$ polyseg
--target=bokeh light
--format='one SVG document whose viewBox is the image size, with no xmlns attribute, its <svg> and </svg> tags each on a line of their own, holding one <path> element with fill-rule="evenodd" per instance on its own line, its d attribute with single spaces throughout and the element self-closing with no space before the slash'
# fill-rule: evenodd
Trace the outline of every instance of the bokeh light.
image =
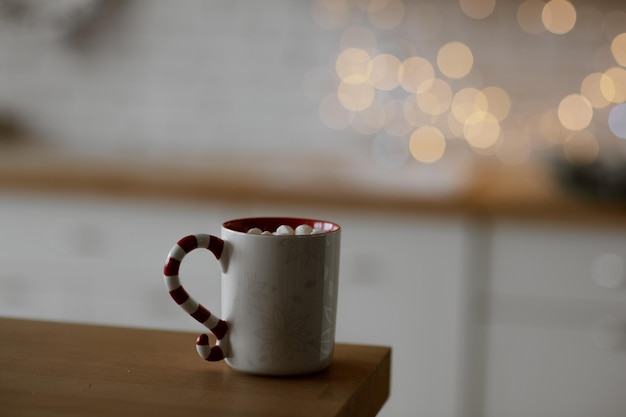
<svg viewBox="0 0 626 417">
<path fill-rule="evenodd" d="M 470 116 L 478 112 L 487 112 L 489 108 L 489 103 L 487 98 L 483 92 L 475 88 L 469 87 L 467 88 L 463 88 L 454 95 L 452 103 L 451 111 L 456 120 L 464 124 Z"/>
<path fill-rule="evenodd" d="M 393 55 L 389 54 L 379 54 L 371 60 L 368 72 L 369 77 L 372 84 L 376 89 L 387 91 L 395 89 L 399 84 L 399 76 L 398 76 L 401 63 L 399 59 Z"/>
<path fill-rule="evenodd" d="M 442 74 L 443 74 L 449 78 L 458 79 L 465 77 L 471 70 L 473 66 L 473 54 L 468 46 L 461 42 L 449 42 L 440 48 L 437 55 L 437 65 Z"/>
<path fill-rule="evenodd" d="M 610 102 L 602 92 L 601 84 L 604 73 L 594 72 L 585 77 L 581 85 L 580 92 L 590 103 L 594 108 L 599 109 L 607 107 L 610 103 Z"/>
<path fill-rule="evenodd" d="M 576 18 L 577 16 L 575 7 L 568 0 L 549 0 L 544 6 L 542 12 L 542 22 L 548 31 L 555 34 L 565 34 L 572 30 L 576 22 Z"/>
<path fill-rule="evenodd" d="M 568 43 L 583 43 L 589 51 L 586 70 L 576 73 L 562 72 L 562 79 L 570 83 L 567 89 L 555 88 L 551 98 L 519 97 L 527 93 L 520 85 L 506 84 L 506 77 L 499 78 L 498 85 L 490 85 L 491 69 L 476 61 L 484 52 L 481 45 L 456 41 L 444 40 L 442 27 L 445 12 L 433 5 L 411 4 L 402 0 L 315 0 L 317 15 L 324 16 L 326 26 L 341 29 L 340 50 L 335 62 L 335 76 L 330 80 L 308 76 L 308 96 L 324 97 L 319 111 L 324 123 L 335 130 L 350 127 L 357 133 L 370 136 L 375 142 L 372 151 L 380 166 L 397 166 L 403 158 L 399 148 L 406 145 L 405 154 L 421 162 L 433 162 L 443 157 L 447 145 L 454 144 L 453 150 L 467 149 L 478 155 L 492 155 L 505 165 L 519 165 L 527 162 L 536 150 L 562 150 L 565 159 L 579 163 L 588 163 L 598 158 L 600 146 L 596 131 L 604 122 L 616 138 L 626 138 L 626 12 L 609 11 L 594 4 L 575 5 L 568 0 L 525 0 L 509 9 L 516 14 L 513 18 L 521 30 L 516 36 L 541 35 L 532 37 L 535 46 L 545 42 L 563 42 L 547 37 L 546 32 L 561 35 L 570 34 Z M 465 19 L 485 19 L 493 15 L 499 3 L 494 0 L 459 0 L 458 6 Z M 411 37 L 415 31 L 429 44 L 428 49 Z M 550 63 L 546 54 L 543 61 L 537 61 L 537 70 Z M 345 9 L 351 9 L 350 25 L 346 25 Z M 571 82 L 580 83 L 578 92 L 571 90 Z M 415 25 L 405 25 L 398 31 L 399 25 L 406 19 Z M 527 91 L 532 93 L 541 86 L 537 84 Z M 312 94 L 316 85 L 320 86 L 319 93 Z M 325 16 L 336 10 L 337 16 Z"/>
<path fill-rule="evenodd" d="M 560 120 L 558 113 L 558 109 L 551 109 L 542 113 L 539 117 L 539 123 L 538 127 L 543 141 L 549 147 L 564 142 L 567 136 L 570 133 Z"/>
<path fill-rule="evenodd" d="M 450 107 L 452 100 L 453 93 L 451 88 L 447 82 L 438 78 L 436 78 L 431 81 L 427 81 L 428 87 L 425 89 L 419 88 L 416 96 L 416 100 L 419 108 L 425 113 L 431 115 L 439 115 L 447 111 Z"/>
<path fill-rule="evenodd" d="M 464 133 L 463 131 L 464 127 L 464 122 L 466 118 L 461 121 L 459 121 L 457 117 L 451 112 L 449 112 L 446 122 L 447 122 L 447 127 L 450 132 L 454 137 L 459 138 L 464 138 Z"/>
<path fill-rule="evenodd" d="M 431 62 L 421 57 L 414 56 L 405 60 L 399 68 L 398 77 L 401 85 L 407 92 L 415 94 L 419 88 L 428 88 L 428 81 L 432 81 L 435 77 L 435 72 Z"/>
<path fill-rule="evenodd" d="M 613 56 L 616 62 L 623 67 L 626 67 L 626 33 L 621 33 L 612 40 L 610 47 Z"/>
<path fill-rule="evenodd" d="M 360 111 L 369 107 L 373 102 L 376 93 L 374 87 L 369 82 L 355 83 L 342 81 L 338 87 L 337 94 L 338 99 L 342 106 L 351 111 Z"/>
<path fill-rule="evenodd" d="M 619 67 L 613 67 L 604 72 L 604 76 L 601 78 L 600 83 L 601 92 L 606 99 L 612 103 L 621 103 L 626 101 L 626 69 Z"/>
<path fill-rule="evenodd" d="M 542 14 L 545 3 L 540 0 L 525 0 L 518 6 L 517 13 L 517 23 L 523 31 L 529 34 L 539 34 L 545 31 L 545 27 L 542 20 Z"/>
<path fill-rule="evenodd" d="M 468 117 L 465 122 L 463 132 L 466 139 L 472 147 L 480 149 L 486 149 L 496 144 L 500 136 L 501 130 L 500 124 L 495 116 L 487 112 L 476 112 Z"/>
<path fill-rule="evenodd" d="M 463 12 L 469 17 L 476 19 L 483 19 L 491 15 L 496 5 L 496 0 L 460 0 L 460 6 Z"/>
<path fill-rule="evenodd" d="M 411 155 L 420 162 L 431 163 L 441 159 L 446 149 L 446 142 L 443 134 L 440 130 L 433 126 L 423 126 L 416 129 L 410 136 L 409 147 Z"/>
<path fill-rule="evenodd" d="M 626 139 L 626 103 L 622 103 L 613 107 L 609 115 L 608 121 L 609 127 L 612 133 L 617 137 L 621 139 Z"/>
<path fill-rule="evenodd" d="M 417 102 L 416 96 L 410 95 L 404 100 L 403 109 L 403 116 L 412 126 L 417 127 L 427 124 L 431 123 L 433 118 L 429 115 L 424 112 L 418 107 Z"/>
<path fill-rule="evenodd" d="M 360 84 L 366 82 L 369 78 L 368 74 L 371 63 L 370 55 L 364 50 L 359 48 L 348 48 L 340 53 L 337 58 L 335 68 L 337 74 L 342 81 L 342 82 L 352 84 Z"/>
<path fill-rule="evenodd" d="M 558 118 L 562 125 L 569 130 L 576 131 L 582 130 L 588 127 L 591 122 L 593 115 L 593 108 L 590 102 L 583 96 L 579 94 L 572 94 L 562 99 L 558 107 Z"/>
<path fill-rule="evenodd" d="M 502 121 L 507 118 L 511 107 L 511 100 L 508 93 L 502 88 L 495 86 L 490 86 L 480 90 L 487 100 L 489 112 L 496 117 L 497 121 Z"/>
</svg>

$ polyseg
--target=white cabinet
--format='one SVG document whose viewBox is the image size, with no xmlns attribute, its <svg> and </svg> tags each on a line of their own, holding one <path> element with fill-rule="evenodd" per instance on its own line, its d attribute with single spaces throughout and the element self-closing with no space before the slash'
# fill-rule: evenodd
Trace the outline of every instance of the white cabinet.
<svg viewBox="0 0 626 417">
<path fill-rule="evenodd" d="M 626 259 L 626 227 L 614 227 L 535 224 L 500 221 L 495 224 L 491 244 L 491 262 L 485 300 L 488 312 L 483 350 L 485 357 L 484 415 L 488 417 L 584 417 L 589 416 L 620 417 L 626 414 L 626 308 L 626 289 L 624 283 L 624 263 Z"/>
<path fill-rule="evenodd" d="M 337 333 L 338 340 L 392 346 L 392 392 L 390 400 L 383 410 L 381 416 L 453 416 L 455 412 L 457 361 L 459 345 L 459 284 L 463 274 L 462 255 L 464 250 L 463 225 L 460 219 L 397 216 L 357 216 L 351 215 L 341 220 L 343 232 L 339 319 Z"/>
<path fill-rule="evenodd" d="M 316 208 L 227 204 L 176 205 L 155 201 L 110 200 L 92 197 L 12 194 L 0 194 L 0 264 L 0 315 L 105 324 L 199 331 L 204 329 L 170 300 L 162 280 L 162 267 L 169 249 L 182 236 L 192 233 L 219 233 L 222 221 L 236 217 L 265 215 L 308 216 L 337 221 L 342 227 L 342 236 L 337 341 L 392 346 L 392 395 L 380 416 L 453 416 L 455 411 L 457 358 L 459 353 L 459 283 L 463 273 L 463 221 L 459 219 L 347 211 Z M 220 313 L 219 267 L 209 252 L 193 251 L 181 266 L 182 281 L 188 291 L 215 313 Z M 191 339 L 189 355 L 196 355 Z"/>
<path fill-rule="evenodd" d="M 162 268 L 169 249 L 182 235 L 205 229 L 219 230 L 221 215 L 219 208 L 205 207 L 178 207 L 152 201 L 118 201 L 72 196 L 10 195 L 0 194 L 0 264 L 0 315 L 30 318 L 58 320 L 144 327 L 192 329 L 193 325 L 169 298 L 162 280 Z M 209 255 L 206 262 L 194 252 L 181 270 L 186 274 L 185 285 L 195 292 L 205 292 L 205 303 L 219 307 L 219 268 Z M 206 277 L 212 273 L 216 276 L 211 280 Z"/>
</svg>

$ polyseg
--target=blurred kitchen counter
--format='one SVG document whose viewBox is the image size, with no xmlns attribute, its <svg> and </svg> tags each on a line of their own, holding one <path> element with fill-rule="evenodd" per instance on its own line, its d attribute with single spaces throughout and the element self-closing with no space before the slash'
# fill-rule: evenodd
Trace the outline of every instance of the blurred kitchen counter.
<svg viewBox="0 0 626 417">
<path fill-rule="evenodd" d="M 626 204 L 609 203 L 575 198 L 556 183 L 548 168 L 539 164 L 507 169 L 498 163 L 482 163 L 451 173 L 423 169 L 394 171 L 351 162 L 332 157 L 314 156 L 295 160 L 275 155 L 195 154 L 174 154 L 111 156 L 76 154 L 70 152 L 33 147 L 8 146 L 0 151 L 0 189 L 79 194 L 84 193 L 122 197 L 149 198 L 189 201 L 221 201 L 245 203 L 283 203 L 365 210 L 412 212 L 418 214 L 462 214 L 487 217 L 491 216 L 558 221 L 626 223 Z"/>
</svg>

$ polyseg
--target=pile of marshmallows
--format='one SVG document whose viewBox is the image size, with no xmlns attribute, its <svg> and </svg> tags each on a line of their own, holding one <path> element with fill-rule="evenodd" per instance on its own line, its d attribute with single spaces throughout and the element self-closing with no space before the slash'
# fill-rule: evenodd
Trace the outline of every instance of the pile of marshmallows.
<svg viewBox="0 0 626 417">
<path fill-rule="evenodd" d="M 295 230 L 289 225 L 282 225 L 277 228 L 275 232 L 263 231 L 258 228 L 252 228 L 247 231 L 248 234 L 265 235 L 309 235 L 322 233 L 325 232 L 321 229 L 314 228 L 306 224 L 302 224 L 297 226 Z"/>
</svg>

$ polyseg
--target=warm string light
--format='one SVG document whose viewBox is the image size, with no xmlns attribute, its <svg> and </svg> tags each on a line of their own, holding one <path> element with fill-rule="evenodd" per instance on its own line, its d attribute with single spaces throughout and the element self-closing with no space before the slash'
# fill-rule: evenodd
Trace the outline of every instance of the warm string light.
<svg viewBox="0 0 626 417">
<path fill-rule="evenodd" d="M 590 130 L 597 112 L 601 109 L 609 108 L 608 127 L 616 137 L 626 139 L 626 35 L 621 25 L 626 21 L 626 13 L 613 11 L 603 16 L 602 29 L 609 42 L 606 48 L 593 51 L 590 58 L 599 70 L 586 75 L 581 81 L 579 91 L 573 91 L 554 103 L 552 108 L 527 115 L 525 120 L 510 120 L 511 107 L 515 104 L 505 87 L 492 85 L 482 88 L 471 86 L 477 63 L 471 46 L 461 41 L 450 41 L 439 46 L 434 60 L 414 52 L 416 48 L 404 41 L 404 49 L 413 52 L 406 56 L 380 49 L 375 31 L 389 31 L 397 28 L 405 18 L 405 8 L 402 0 L 316 0 L 313 15 L 320 26 L 334 29 L 346 27 L 341 38 L 340 51 L 335 61 L 336 90 L 320 102 L 320 116 L 324 124 L 333 129 L 351 128 L 362 134 L 376 136 L 374 151 L 394 154 L 393 158 L 375 157 L 387 165 L 396 165 L 410 154 L 415 160 L 426 163 L 435 162 L 444 156 L 448 141 L 462 139 L 478 155 L 493 155 L 505 164 L 518 165 L 527 162 L 533 149 L 549 149 L 560 146 L 566 159 L 579 163 L 590 163 L 599 156 L 599 141 Z M 564 36 L 575 28 L 579 16 L 573 4 L 566 0 L 525 0 L 517 7 L 516 22 L 525 35 Z M 458 0 L 461 11 L 470 19 L 485 19 L 492 15 L 497 6 L 495 0 Z M 375 29 L 351 24 L 358 13 L 364 14 Z M 407 153 L 398 151 L 403 145 L 408 147 Z"/>
<path fill-rule="evenodd" d="M 543 6 L 542 10 L 541 19 L 546 29 L 552 33 L 561 35 L 570 32 L 573 28 L 576 22 L 577 14 L 574 6 L 567 0 L 550 0 Z"/>
</svg>

